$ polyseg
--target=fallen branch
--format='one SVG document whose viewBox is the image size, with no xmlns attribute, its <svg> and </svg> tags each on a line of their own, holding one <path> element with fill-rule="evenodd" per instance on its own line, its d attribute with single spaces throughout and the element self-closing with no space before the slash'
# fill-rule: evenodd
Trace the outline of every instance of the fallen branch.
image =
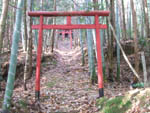
<svg viewBox="0 0 150 113">
<path fill-rule="evenodd" d="M 111 23 L 109 18 L 108 17 L 109 24 L 114 36 L 116 41 L 119 46 L 125 60 L 132 71 L 139 81 L 140 83 L 141 81 L 141 79 L 138 74 L 129 61 L 126 54 L 125 53 L 118 39 L 117 38 L 115 31 Z"/>
</svg>

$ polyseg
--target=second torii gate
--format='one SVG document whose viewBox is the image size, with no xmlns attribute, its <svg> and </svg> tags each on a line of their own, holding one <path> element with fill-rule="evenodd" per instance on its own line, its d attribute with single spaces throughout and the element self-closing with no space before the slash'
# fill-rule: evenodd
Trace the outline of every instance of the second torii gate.
<svg viewBox="0 0 150 113">
<path fill-rule="evenodd" d="M 39 31 L 38 45 L 37 56 L 36 74 L 36 86 L 35 91 L 37 100 L 38 99 L 40 99 L 40 72 L 41 58 L 42 48 L 43 30 L 46 29 L 80 29 L 95 29 L 96 31 L 96 39 L 97 57 L 97 63 L 98 81 L 99 93 L 99 97 L 103 97 L 104 95 L 103 84 L 103 80 L 102 63 L 101 48 L 100 31 L 98 30 L 102 29 L 106 29 L 108 27 L 105 25 L 99 24 L 99 16 L 109 16 L 109 11 L 81 11 L 65 12 L 61 11 L 47 12 L 39 11 L 41 12 L 35 11 L 33 12 L 29 12 L 28 15 L 32 17 L 40 17 L 40 24 L 38 25 L 32 25 L 32 29 L 38 29 Z M 60 16 L 66 16 L 67 18 L 67 24 L 63 25 L 45 25 L 43 22 L 43 17 L 57 17 Z M 74 16 L 94 16 L 95 18 L 95 24 L 72 24 L 71 21 L 71 17 Z"/>
<path fill-rule="evenodd" d="M 69 31 L 63 30 L 61 31 L 56 31 L 56 33 L 61 33 L 62 35 L 63 41 L 65 38 L 65 34 L 67 33 L 69 35 L 70 39 L 70 47 L 72 50 L 72 30 L 67 30 Z"/>
</svg>

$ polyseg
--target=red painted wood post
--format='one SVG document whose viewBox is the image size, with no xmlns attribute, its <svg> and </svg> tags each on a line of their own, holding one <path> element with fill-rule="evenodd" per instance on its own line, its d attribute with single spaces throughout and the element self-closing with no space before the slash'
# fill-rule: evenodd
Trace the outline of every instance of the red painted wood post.
<svg viewBox="0 0 150 113">
<path fill-rule="evenodd" d="M 72 40 L 71 29 L 70 29 L 68 33 L 69 33 L 70 37 L 70 47 L 72 50 Z M 67 16 L 67 25 L 71 25 L 71 16 Z"/>
<path fill-rule="evenodd" d="M 98 81 L 99 93 L 99 98 L 104 96 L 103 81 L 103 77 L 102 66 L 102 62 L 101 47 L 100 32 L 100 30 L 98 26 L 99 24 L 99 16 L 97 15 L 95 15 L 95 19 L 96 31 L 96 40 L 97 54 L 97 62 L 98 66 L 97 64 L 97 69 L 98 75 L 97 73 L 98 77 Z"/>
<path fill-rule="evenodd" d="M 35 94 L 35 98 L 39 100 L 40 98 L 40 69 L 41 61 L 42 47 L 42 41 L 43 37 L 42 39 L 43 35 L 43 16 L 40 16 L 40 20 L 39 35 L 38 43 L 37 58 L 36 73 L 36 81 L 35 85 L 36 83 Z"/>
<path fill-rule="evenodd" d="M 67 25 L 71 25 L 71 16 L 67 16 Z"/>
<path fill-rule="evenodd" d="M 72 50 L 72 30 L 69 30 L 70 40 L 70 47 Z"/>
<path fill-rule="evenodd" d="M 63 29 L 62 34 L 63 41 L 65 38 L 65 33 Z"/>
<path fill-rule="evenodd" d="M 73 11 L 69 12 L 63 11 L 49 11 L 51 12 L 45 11 L 34 11 L 28 12 L 28 15 L 34 17 L 40 17 L 38 16 L 42 15 L 46 17 L 59 16 L 96 16 L 94 15 L 103 16 L 109 16 L 110 11 L 100 11 L 96 10 L 98 11 Z"/>
</svg>

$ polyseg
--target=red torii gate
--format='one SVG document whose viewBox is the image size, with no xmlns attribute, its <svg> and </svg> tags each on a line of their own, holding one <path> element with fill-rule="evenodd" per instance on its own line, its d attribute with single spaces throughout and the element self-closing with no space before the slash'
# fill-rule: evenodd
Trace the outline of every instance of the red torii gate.
<svg viewBox="0 0 150 113">
<path fill-rule="evenodd" d="M 61 31 L 57 31 L 54 33 L 62 33 L 62 37 L 64 41 L 65 37 L 65 33 L 69 34 L 70 40 L 70 47 L 72 50 L 72 30 L 66 31 L 67 30 L 63 30 Z"/>
<path fill-rule="evenodd" d="M 32 12 L 28 12 L 28 15 L 32 17 L 40 17 L 40 24 L 38 25 L 32 25 L 32 29 L 39 29 L 39 35 L 38 44 L 37 57 L 36 74 L 36 82 L 35 95 L 37 99 L 40 99 L 40 71 L 41 59 L 42 47 L 43 29 L 69 29 L 67 30 L 76 29 L 95 29 L 96 31 L 96 38 L 97 56 L 97 63 L 98 81 L 99 93 L 99 97 L 103 97 L 104 96 L 103 83 L 103 79 L 102 64 L 101 47 L 100 37 L 100 33 L 99 29 L 105 29 L 108 27 L 105 25 L 99 24 L 99 16 L 109 16 L 109 11 L 77 11 L 67 12 L 59 11 L 47 12 L 39 11 L 36 11 Z M 67 16 L 67 24 L 63 25 L 45 25 L 43 22 L 43 17 L 56 17 L 58 16 Z M 74 16 L 94 16 L 95 18 L 95 24 L 72 24 L 71 21 L 71 17 Z"/>
</svg>

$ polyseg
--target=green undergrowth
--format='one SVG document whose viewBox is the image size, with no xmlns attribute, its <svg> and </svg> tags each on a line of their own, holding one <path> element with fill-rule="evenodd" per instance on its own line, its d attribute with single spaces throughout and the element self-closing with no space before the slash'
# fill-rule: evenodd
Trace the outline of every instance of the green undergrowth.
<svg viewBox="0 0 150 113">
<path fill-rule="evenodd" d="M 45 67 L 51 65 L 57 66 L 55 65 L 57 65 L 57 61 L 55 57 L 53 56 L 44 56 L 42 60 L 42 66 Z"/>
<path fill-rule="evenodd" d="M 2 108 L 3 98 L 0 98 L 0 108 Z"/>
<path fill-rule="evenodd" d="M 47 81 L 45 85 L 49 88 L 51 88 L 55 86 L 59 81 L 62 81 L 56 77 L 54 78 L 50 79 L 52 80 Z"/>
<path fill-rule="evenodd" d="M 51 65 L 52 65 L 56 66 L 57 62 L 56 60 L 52 60 L 54 61 L 47 62 L 43 62 L 42 65 L 44 67 Z"/>
<path fill-rule="evenodd" d="M 146 89 L 142 88 L 144 89 L 136 89 L 128 91 L 124 96 L 118 96 L 111 98 L 104 97 L 97 100 L 97 105 L 99 109 L 99 112 L 102 113 L 125 113 L 129 111 L 132 111 L 132 109 L 137 108 L 141 111 L 138 112 L 148 112 L 144 110 L 146 110 L 150 108 L 150 88 L 144 88 Z"/>
<path fill-rule="evenodd" d="M 97 105 L 99 108 L 101 113 L 124 113 L 130 108 L 131 104 L 130 100 L 124 100 L 124 97 L 123 96 L 119 96 L 111 99 L 109 99 L 105 97 L 102 98 L 97 101 Z"/>
<path fill-rule="evenodd" d="M 52 88 L 56 83 L 56 81 L 53 81 L 49 82 L 46 84 L 48 87 L 48 88 Z"/>
<path fill-rule="evenodd" d="M 25 109 L 26 107 L 27 109 L 27 101 L 25 100 L 19 100 L 18 103 L 20 107 Z"/>
</svg>

